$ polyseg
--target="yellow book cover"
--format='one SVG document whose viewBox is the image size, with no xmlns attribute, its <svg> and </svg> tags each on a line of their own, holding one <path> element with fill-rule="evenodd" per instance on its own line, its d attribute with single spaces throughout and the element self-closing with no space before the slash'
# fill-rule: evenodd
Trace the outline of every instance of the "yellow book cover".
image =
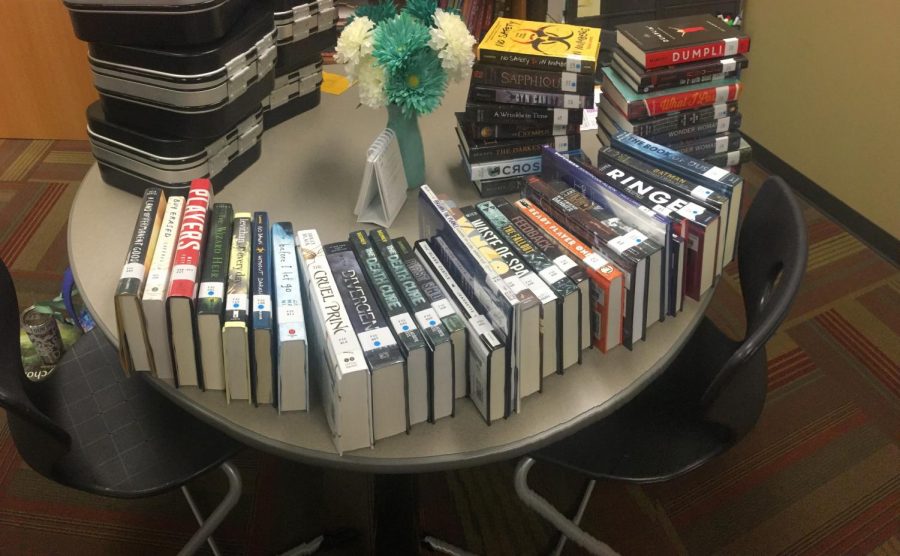
<svg viewBox="0 0 900 556">
<path fill-rule="evenodd" d="M 478 59 L 483 62 L 514 66 L 589 74 L 596 72 L 600 46 L 600 29 L 552 22 L 539 22 L 505 18 L 496 18 L 494 23 L 478 46 Z"/>
</svg>

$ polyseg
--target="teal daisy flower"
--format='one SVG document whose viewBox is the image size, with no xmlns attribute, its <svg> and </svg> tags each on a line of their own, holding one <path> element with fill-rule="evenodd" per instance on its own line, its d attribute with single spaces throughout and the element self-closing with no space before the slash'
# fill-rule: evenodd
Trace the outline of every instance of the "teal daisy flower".
<svg viewBox="0 0 900 556">
<path fill-rule="evenodd" d="M 404 69 L 408 62 L 417 52 L 428 49 L 428 43 L 430 39 L 429 28 L 407 13 L 402 13 L 389 20 L 383 22 L 376 27 L 374 35 L 374 47 L 373 54 L 380 64 L 390 75 Z"/>
<path fill-rule="evenodd" d="M 434 51 L 427 49 L 414 53 L 404 68 L 390 73 L 385 84 L 385 90 L 388 101 L 399 106 L 403 114 L 408 115 L 414 113 L 420 115 L 429 113 L 439 106 L 444 95 L 447 85 L 447 75 L 441 66 L 441 62 Z"/>
<path fill-rule="evenodd" d="M 397 10 L 392 0 L 380 0 L 374 4 L 369 4 L 361 6 L 354 12 L 353 17 L 367 17 L 377 24 L 390 19 L 397 15 Z"/>
<path fill-rule="evenodd" d="M 427 26 L 433 26 L 433 16 L 438 5 L 437 0 L 408 0 L 403 11 L 415 17 Z"/>
</svg>

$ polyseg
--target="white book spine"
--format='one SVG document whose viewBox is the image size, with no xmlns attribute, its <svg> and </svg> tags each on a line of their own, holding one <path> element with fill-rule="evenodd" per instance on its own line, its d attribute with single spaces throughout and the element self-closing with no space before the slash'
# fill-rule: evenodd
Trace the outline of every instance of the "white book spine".
<svg viewBox="0 0 900 556">
<path fill-rule="evenodd" d="M 162 226 L 153 255 L 142 300 L 145 310 L 145 322 L 151 350 L 151 368 L 158 378 L 169 379 L 175 378 L 171 359 L 165 311 L 165 300 L 174 253 L 184 208 L 184 197 L 173 196 L 168 199 L 164 213 Z"/>
<path fill-rule="evenodd" d="M 277 366 L 279 375 L 279 410 L 309 409 L 308 357 L 301 362 L 282 360 L 283 347 L 290 342 L 307 342 L 307 338 L 300 285 L 299 270 L 292 232 L 277 223 L 272 228 L 272 246 L 276 307 L 276 320 L 278 331 L 278 362 Z M 294 399 L 293 388 L 295 381 L 303 387 L 303 400 Z M 302 377 L 295 376 L 289 377 L 282 375 L 287 369 L 302 370 Z"/>
</svg>

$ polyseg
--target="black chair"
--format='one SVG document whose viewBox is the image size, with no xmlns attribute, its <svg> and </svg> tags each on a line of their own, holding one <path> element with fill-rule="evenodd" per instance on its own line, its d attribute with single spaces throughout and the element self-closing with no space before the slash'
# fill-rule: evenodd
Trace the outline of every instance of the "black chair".
<svg viewBox="0 0 900 556">
<path fill-rule="evenodd" d="M 18 451 L 27 464 L 47 478 L 63 485 L 99 495 L 121 498 L 147 497 L 180 487 L 200 526 L 179 554 L 192 554 L 207 541 L 216 556 L 220 553 L 211 536 L 237 502 L 242 492 L 239 471 L 228 461 L 241 446 L 219 431 L 200 422 L 164 398 L 140 376 L 126 377 L 119 364 L 116 350 L 96 328 L 79 339 L 65 355 L 49 378 L 41 382 L 31 382 L 25 375 L 22 367 L 19 343 L 18 305 L 12 279 L 6 265 L 0 260 L 0 407 L 6 409 L 9 429 Z M 229 488 L 224 499 L 205 521 L 185 486 L 190 480 L 218 466 L 228 478 Z"/>
<path fill-rule="evenodd" d="M 705 317 L 680 354 L 658 379 L 609 417 L 519 461 L 515 474 L 515 488 L 521 500 L 564 533 L 556 547 L 560 551 L 567 536 L 595 554 L 615 553 L 578 526 L 596 479 L 612 479 L 637 483 L 650 483 L 670 480 L 697 468 L 736 444 L 756 423 L 765 403 L 767 384 L 766 344 L 786 316 L 804 275 L 807 255 L 806 229 L 799 206 L 787 185 L 781 178 L 771 177 L 764 182 L 743 223 L 739 239 L 738 260 L 741 288 L 746 314 L 746 337 L 741 341 L 732 340 Z M 527 476 L 536 459 L 555 464 L 591 477 L 574 520 L 568 519 L 527 485 Z"/>
</svg>

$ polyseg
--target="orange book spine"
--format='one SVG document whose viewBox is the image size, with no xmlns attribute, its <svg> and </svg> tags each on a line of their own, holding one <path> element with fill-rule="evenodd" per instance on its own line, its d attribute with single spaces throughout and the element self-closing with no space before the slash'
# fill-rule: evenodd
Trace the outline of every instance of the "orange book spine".
<svg viewBox="0 0 900 556">
<path fill-rule="evenodd" d="M 593 344 L 604 353 L 616 345 L 621 344 L 623 327 L 618 326 L 619 338 L 607 338 L 607 331 L 613 328 L 610 321 L 611 315 L 607 301 L 615 297 L 622 299 L 622 305 L 617 312 L 620 319 L 625 310 L 624 277 L 622 273 L 597 254 L 587 245 L 574 236 L 526 198 L 513 203 L 519 210 L 580 262 L 590 279 L 592 288 L 596 288 L 598 295 L 592 295 L 592 312 L 598 317 L 600 325 L 592 330 Z M 610 296 L 614 288 L 620 288 L 622 295 Z"/>
</svg>

